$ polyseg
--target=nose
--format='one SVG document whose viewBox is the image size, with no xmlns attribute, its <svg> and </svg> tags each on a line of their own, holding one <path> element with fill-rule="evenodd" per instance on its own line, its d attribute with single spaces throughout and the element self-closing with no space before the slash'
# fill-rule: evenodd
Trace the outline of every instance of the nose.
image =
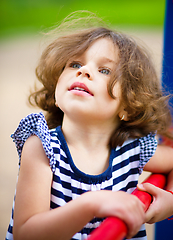
<svg viewBox="0 0 173 240">
<path fill-rule="evenodd" d="M 86 77 L 90 80 L 92 80 L 92 76 L 91 72 L 87 66 L 83 66 L 77 70 L 76 77 L 77 77 L 81 76 Z"/>
</svg>

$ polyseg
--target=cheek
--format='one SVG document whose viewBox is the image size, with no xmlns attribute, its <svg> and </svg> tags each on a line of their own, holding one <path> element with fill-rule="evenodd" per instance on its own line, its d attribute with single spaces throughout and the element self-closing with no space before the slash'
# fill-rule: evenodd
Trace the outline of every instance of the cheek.
<svg viewBox="0 0 173 240">
<path fill-rule="evenodd" d="M 60 94 L 61 96 L 60 89 L 60 85 L 59 80 L 56 86 L 55 93 L 55 105 L 57 106 L 59 102 Z"/>
<path fill-rule="evenodd" d="M 112 91 L 113 96 L 119 99 L 121 99 L 122 95 L 122 91 L 121 87 L 119 83 L 116 83 L 113 88 Z"/>
<path fill-rule="evenodd" d="M 57 82 L 57 84 L 55 90 L 55 102 L 56 106 L 58 106 L 59 107 L 63 101 L 65 93 L 66 93 L 67 88 L 67 84 L 66 77 L 65 78 L 63 73 L 62 73 L 59 78 Z"/>
</svg>

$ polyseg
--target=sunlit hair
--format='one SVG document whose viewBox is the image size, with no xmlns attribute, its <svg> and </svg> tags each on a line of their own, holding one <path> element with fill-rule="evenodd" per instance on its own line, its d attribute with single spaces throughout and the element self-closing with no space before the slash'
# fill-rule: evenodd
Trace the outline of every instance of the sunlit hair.
<svg viewBox="0 0 173 240">
<path fill-rule="evenodd" d="M 121 121 L 119 127 L 115 130 L 110 139 L 110 147 L 115 147 L 123 144 L 123 142 L 129 138 L 138 138 L 146 135 L 151 132 L 152 133 L 156 132 L 162 135 L 169 136 L 169 132 L 168 130 L 171 125 L 171 115 L 168 106 L 168 97 L 163 96 L 161 85 L 149 55 L 145 49 L 137 44 L 132 38 L 126 35 L 110 29 L 104 26 L 98 26 L 75 30 L 73 27 L 76 26 L 77 20 L 71 20 L 67 22 L 73 30 L 69 32 L 65 31 L 61 32 L 59 27 L 53 31 L 54 39 L 46 48 L 43 52 L 37 67 L 36 70 L 36 75 L 38 79 L 43 85 L 42 89 L 34 92 L 30 95 L 29 100 L 31 104 L 35 104 L 47 112 L 46 115 L 46 120 L 50 129 L 62 124 L 63 117 L 63 113 L 59 108 L 55 106 L 55 90 L 57 82 L 69 58 L 80 55 L 85 52 L 92 43 L 101 38 L 105 38 L 110 39 L 119 50 L 119 60 L 111 76 L 107 87 L 109 95 L 114 99 L 113 90 L 114 86 L 118 81 L 120 85 L 122 93 L 122 103 L 128 113 L 128 121 Z M 60 36 L 55 37 L 56 30 Z M 62 26 L 64 27 L 64 22 Z"/>
</svg>

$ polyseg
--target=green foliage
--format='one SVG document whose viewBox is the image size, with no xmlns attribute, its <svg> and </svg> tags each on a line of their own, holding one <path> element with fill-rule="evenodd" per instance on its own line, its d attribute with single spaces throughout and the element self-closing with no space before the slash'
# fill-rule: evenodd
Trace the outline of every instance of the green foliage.
<svg viewBox="0 0 173 240">
<path fill-rule="evenodd" d="M 122 24 L 126 25 L 161 26 L 163 25 L 164 18 L 165 0 L 89 0 L 85 1 L 73 0 L 0 0 L 0 36 L 7 34 L 17 33 L 23 31 L 27 32 L 40 31 L 46 28 L 50 27 L 54 25 L 60 21 L 69 14 L 74 11 L 81 10 L 87 10 L 96 13 L 97 15 L 113 25 L 118 25 Z"/>
</svg>

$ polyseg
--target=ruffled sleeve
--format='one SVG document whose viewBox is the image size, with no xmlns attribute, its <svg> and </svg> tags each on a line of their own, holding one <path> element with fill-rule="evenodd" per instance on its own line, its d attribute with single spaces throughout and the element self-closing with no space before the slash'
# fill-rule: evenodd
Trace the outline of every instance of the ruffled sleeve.
<svg viewBox="0 0 173 240">
<path fill-rule="evenodd" d="M 139 168 L 139 172 L 142 173 L 142 171 L 145 165 L 150 159 L 154 154 L 156 150 L 158 142 L 157 141 L 155 137 L 155 136 L 156 135 L 151 133 L 146 136 L 139 139 L 140 151 L 140 159 Z"/>
<path fill-rule="evenodd" d="M 47 124 L 44 116 L 42 112 L 38 113 L 33 113 L 29 115 L 21 120 L 18 127 L 15 132 L 11 135 L 12 138 L 15 143 L 19 157 L 19 164 L 20 166 L 21 159 L 21 155 L 24 143 L 31 135 L 35 135 L 39 137 L 42 143 L 44 151 L 45 151 L 47 158 L 48 156 L 50 166 L 53 172 L 55 171 L 55 159 L 52 147 L 51 146 L 51 138 Z"/>
</svg>

